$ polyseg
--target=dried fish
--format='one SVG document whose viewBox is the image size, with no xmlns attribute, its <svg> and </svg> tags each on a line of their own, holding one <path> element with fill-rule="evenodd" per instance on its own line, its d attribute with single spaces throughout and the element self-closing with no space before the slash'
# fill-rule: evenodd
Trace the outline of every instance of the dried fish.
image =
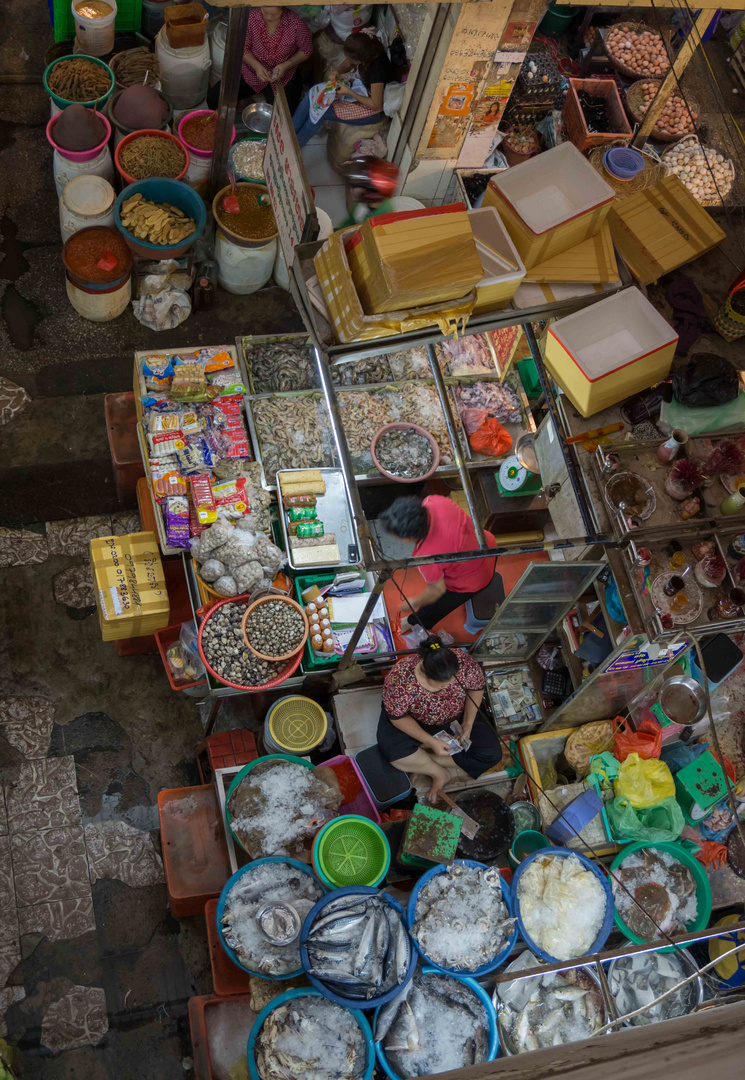
<svg viewBox="0 0 745 1080">
<path fill-rule="evenodd" d="M 390 393 L 386 391 L 370 392 L 358 391 L 339 393 L 339 405 L 344 430 L 355 468 L 366 471 L 372 467 L 370 448 L 372 436 L 379 428 L 398 419 Z"/>
<path fill-rule="evenodd" d="M 284 469 L 326 467 L 334 465 L 333 442 L 329 419 L 322 399 L 315 395 L 274 397 L 253 400 L 251 406 L 266 478 L 271 483 L 276 472 Z"/>
<path fill-rule="evenodd" d="M 336 363 L 331 366 L 331 373 L 334 384 L 338 386 L 367 385 L 389 382 L 393 378 L 388 359 L 384 356 L 376 356 L 349 363 Z"/>
<path fill-rule="evenodd" d="M 307 341 L 290 340 L 266 341 L 255 341 L 248 337 L 243 339 L 242 346 L 245 359 L 250 372 L 253 391 L 257 394 L 311 389 L 321 386 L 312 350 Z"/>
<path fill-rule="evenodd" d="M 444 415 L 437 392 L 434 387 L 410 384 L 401 388 L 399 398 L 399 414 L 396 419 L 419 424 L 432 434 L 439 446 L 442 464 L 451 464 L 453 460 L 451 446 Z"/>
<path fill-rule="evenodd" d="M 412 428 L 387 430 L 376 442 L 376 456 L 381 466 L 393 475 L 408 479 L 424 476 L 431 468 L 434 458 L 431 445 L 427 438 Z"/>
<path fill-rule="evenodd" d="M 432 378 L 432 370 L 425 347 L 415 347 L 408 349 L 404 349 L 388 354 L 388 361 L 395 380 L 400 381 L 415 379 Z"/>
</svg>

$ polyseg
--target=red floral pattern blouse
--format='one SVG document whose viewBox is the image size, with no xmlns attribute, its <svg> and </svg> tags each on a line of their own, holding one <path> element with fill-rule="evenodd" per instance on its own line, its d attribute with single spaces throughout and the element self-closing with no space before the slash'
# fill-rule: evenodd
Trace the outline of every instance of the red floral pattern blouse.
<svg viewBox="0 0 745 1080">
<path fill-rule="evenodd" d="M 421 659 L 416 655 L 410 655 L 397 662 L 386 678 L 383 691 L 383 704 L 389 716 L 394 720 L 409 715 L 423 726 L 441 726 L 462 716 L 466 701 L 466 690 L 475 691 L 483 690 L 485 681 L 481 666 L 463 649 L 455 649 L 459 664 L 458 671 L 453 682 L 439 691 L 433 692 L 422 687 L 416 678 L 415 669 Z"/>
<path fill-rule="evenodd" d="M 245 45 L 246 49 L 271 72 L 275 66 L 288 60 L 299 50 L 307 54 L 312 54 L 312 36 L 309 27 L 297 13 L 285 8 L 274 34 L 269 36 L 262 11 L 258 7 L 252 9 L 249 15 Z M 261 91 L 267 84 L 262 82 L 256 73 L 244 63 L 242 67 L 242 73 L 245 80 L 254 91 Z M 292 68 L 277 82 L 284 87 L 294 75 L 296 68 Z"/>
</svg>

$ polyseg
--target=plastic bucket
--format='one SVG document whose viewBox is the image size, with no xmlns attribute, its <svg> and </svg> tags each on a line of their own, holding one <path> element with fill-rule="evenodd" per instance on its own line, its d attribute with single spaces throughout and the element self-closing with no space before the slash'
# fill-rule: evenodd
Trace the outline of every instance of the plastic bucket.
<svg viewBox="0 0 745 1080">
<path fill-rule="evenodd" d="M 66 291 L 71 304 L 78 314 L 89 321 L 100 322 L 105 322 L 113 320 L 124 312 L 129 304 L 132 295 L 131 278 L 128 274 L 125 282 L 105 290 L 94 291 L 83 287 L 70 279 L 69 271 L 66 275 Z"/>
<path fill-rule="evenodd" d="M 53 105 L 59 110 L 64 109 L 67 105 L 75 103 L 60 97 L 51 90 L 48 83 L 48 77 L 55 66 L 64 60 L 78 59 L 75 54 L 67 54 L 52 61 L 45 69 L 42 78 L 44 88 L 49 95 Z M 115 78 L 114 73 L 110 67 L 97 57 L 90 56 L 91 62 L 101 65 L 109 74 L 111 81 L 110 88 L 99 98 L 77 103 L 90 108 L 96 105 L 99 110 L 112 94 L 115 86 Z"/>
<path fill-rule="evenodd" d="M 252 1080 L 262 1080 L 255 1064 L 255 1044 L 264 1023 L 269 1015 L 278 1007 L 286 1002 L 302 997 L 320 997 L 327 996 L 314 989 L 298 988 L 281 994 L 268 1003 L 259 1014 L 250 1032 L 247 1047 L 247 1058 L 249 1074 Z M 365 1070 L 359 1080 L 371 1080 L 374 1070 L 376 1057 L 371 1028 L 363 1013 L 358 1009 L 345 1007 L 354 1017 L 359 1026 L 364 1039 L 367 1053 L 367 1060 Z"/>
<path fill-rule="evenodd" d="M 528 829 L 516 834 L 508 853 L 508 859 L 513 868 L 517 868 L 528 855 L 551 846 L 551 842 L 544 834 L 537 830 Z"/>
<path fill-rule="evenodd" d="M 71 8 L 76 30 L 76 44 L 83 53 L 94 57 L 106 55 L 114 49 L 115 23 L 117 12 L 116 0 L 105 0 L 106 4 L 112 9 L 110 13 L 100 17 L 88 17 L 80 13 L 78 9 L 85 6 L 86 0 L 73 0 Z"/>
<path fill-rule="evenodd" d="M 392 197 L 388 201 L 390 208 L 390 212 L 397 212 L 395 213 L 417 210 L 426 208 L 423 203 L 416 199 L 405 195 L 397 195 Z"/>
<path fill-rule="evenodd" d="M 589 948 L 581 956 L 601 951 L 613 926 L 615 907 L 612 891 L 606 876 L 598 866 L 581 853 L 562 847 L 553 847 L 549 849 L 537 851 L 525 858 L 514 872 L 512 882 L 513 909 L 517 919 L 520 934 L 532 952 L 547 963 L 562 962 L 538 946 L 526 931 L 521 915 L 518 894 L 520 878 L 529 866 L 537 859 L 548 854 L 555 858 L 565 858 L 573 855 L 582 863 L 583 867 L 595 875 L 602 885 L 606 896 L 606 905 L 604 917 L 595 939 Z M 623 850 L 628 852 L 628 847 Z"/>
<path fill-rule="evenodd" d="M 83 175 L 94 175 L 99 176 L 112 183 L 114 177 L 114 169 L 112 157 L 109 147 L 105 146 L 98 156 L 92 160 L 84 162 L 76 162 L 63 157 L 56 149 L 53 156 L 53 171 L 57 196 L 61 196 L 66 184 L 75 177 Z"/>
<path fill-rule="evenodd" d="M 268 282 L 272 274 L 278 247 L 276 237 L 260 247 L 241 247 L 231 241 L 218 226 L 216 231 L 215 246 L 215 256 L 218 266 L 218 283 L 225 291 L 238 295 L 246 295 L 257 291 Z"/>
<path fill-rule="evenodd" d="M 156 37 L 158 33 L 163 26 L 165 21 L 164 10 L 166 5 L 172 2 L 172 0 L 142 0 L 142 21 L 141 25 L 143 34 L 152 40 Z"/>
<path fill-rule="evenodd" d="M 46 126 L 46 134 L 47 140 L 57 153 L 62 157 L 73 162 L 87 163 L 97 158 L 107 146 L 111 133 L 111 126 L 106 116 L 102 113 L 98 113 L 106 132 L 100 143 L 88 150 L 82 151 L 70 151 L 58 145 L 54 139 L 54 129 L 58 120 L 62 113 L 58 112 L 55 116 L 51 117 Z"/>
<path fill-rule="evenodd" d="M 116 226 L 122 234 L 132 251 L 145 258 L 154 259 L 162 259 L 179 257 L 192 247 L 204 230 L 206 222 L 206 212 L 204 204 L 197 194 L 187 185 L 178 180 L 162 178 L 150 178 L 128 185 L 118 196 L 115 205 L 115 218 Z M 173 244 L 159 245 L 136 238 L 121 223 L 121 207 L 123 202 L 138 192 L 142 194 L 143 198 L 157 203 L 164 202 L 176 206 L 194 220 L 196 225 L 195 231 L 184 240 Z"/>
<path fill-rule="evenodd" d="M 91 226 L 101 226 L 114 227 L 114 204 L 116 195 L 112 186 L 107 180 L 95 175 L 82 175 L 72 179 L 65 185 L 59 201 L 61 237 L 64 244 L 68 237 L 81 229 Z"/>
<path fill-rule="evenodd" d="M 214 85 L 221 81 L 223 71 L 225 47 L 227 35 L 227 22 L 221 19 L 214 27 L 209 36 L 210 52 L 212 64 L 210 74 L 210 85 Z"/>
<path fill-rule="evenodd" d="M 270 760 L 284 760 L 311 769 L 315 768 L 312 764 L 302 758 L 286 754 L 269 754 L 255 759 L 246 765 L 236 774 L 231 783 L 226 794 L 225 805 L 225 815 L 227 824 L 236 843 L 244 850 L 241 841 L 232 829 L 231 822 L 231 816 L 228 808 L 228 804 L 233 792 L 254 767 Z"/>
<path fill-rule="evenodd" d="M 478 998 L 484 1007 L 488 1021 L 488 1051 L 486 1061 L 490 1062 L 496 1059 L 499 1048 L 499 1042 L 495 1007 L 485 990 L 472 978 L 460 976 L 457 981 L 469 987 Z M 388 1062 L 382 1042 L 375 1042 L 375 1051 L 379 1065 L 390 1080 L 402 1080 Z M 432 966 L 425 966 L 422 970 L 423 976 L 434 975 L 456 978 L 450 974 Z M 376 1027 L 379 1012 L 379 1008 L 374 1015 L 372 1027 L 374 1032 Z"/>
<path fill-rule="evenodd" d="M 245 874 L 261 865 L 279 863 L 289 864 L 308 876 L 318 883 L 325 894 L 326 890 L 309 865 L 294 859 L 277 856 L 255 860 L 240 868 L 225 884 L 218 900 L 216 911 L 216 923 L 220 944 L 233 963 L 241 969 L 259 978 L 270 980 L 285 980 L 301 976 L 303 972 L 302 966 L 297 970 L 284 975 L 280 974 L 267 975 L 248 968 L 240 960 L 234 950 L 228 946 L 221 928 L 227 899 L 231 889 Z"/>
<path fill-rule="evenodd" d="M 209 73 L 211 65 L 209 46 L 206 40 L 202 45 L 180 49 L 173 49 L 167 39 L 165 25 L 158 32 L 155 42 L 155 48 L 159 63 L 161 91 L 174 108 L 179 110 L 195 108 L 205 99 L 209 85 Z"/>
<path fill-rule="evenodd" d="M 126 127 L 117 121 L 114 112 L 118 98 L 123 91 L 119 90 L 110 97 L 106 104 L 106 112 L 114 133 L 114 146 L 118 145 L 124 137 L 135 131 L 144 129 L 135 129 Z M 166 131 L 170 131 L 169 126 L 173 116 L 173 109 L 170 103 L 161 92 L 156 90 L 156 91 L 167 107 L 167 114 L 159 130 Z"/>
<path fill-rule="evenodd" d="M 178 136 L 181 141 L 186 147 L 191 155 L 196 158 L 204 158 L 211 161 L 213 151 L 212 149 L 205 150 L 192 146 L 184 136 L 183 129 L 187 121 L 195 117 L 216 115 L 215 110 L 209 109 L 197 109 L 186 113 L 179 122 L 178 129 Z M 231 146 L 236 138 L 236 129 L 234 125 L 232 129 Z"/>
<path fill-rule="evenodd" d="M 506 945 L 493 959 L 472 970 L 444 967 L 435 963 L 421 948 L 415 937 L 411 935 L 414 946 L 425 962 L 437 970 L 453 976 L 479 978 L 494 971 L 507 960 L 513 949 L 517 940 L 517 927 L 513 926 L 513 931 Z M 417 882 L 412 891 L 407 908 L 407 925 L 409 932 L 416 921 L 416 907 L 420 892 L 432 878 L 446 872 L 448 867 L 441 864 L 427 871 Z M 502 893 L 510 916 L 514 916 L 512 891 L 507 881 L 502 876 Z M 456 859 L 453 864 L 483 870 L 489 870 L 488 865 L 469 859 Z"/>
<path fill-rule="evenodd" d="M 114 159 L 117 171 L 122 179 L 124 185 L 130 185 L 138 182 L 136 178 L 126 173 L 120 162 L 120 156 L 123 149 L 138 138 L 145 136 L 151 136 L 173 141 L 183 152 L 185 156 L 185 163 L 180 173 L 171 179 L 178 181 L 182 180 L 187 172 L 190 160 L 187 148 L 170 131 L 155 129 L 141 129 L 124 136 L 115 148 Z"/>
<path fill-rule="evenodd" d="M 275 231 L 271 236 L 254 239 L 245 237 L 232 232 L 225 220 L 231 216 L 227 214 L 218 214 L 224 196 L 230 192 L 232 186 L 228 184 L 217 192 L 212 202 L 212 212 L 218 230 L 224 233 L 225 237 L 238 247 L 245 248 L 263 248 L 272 240 L 276 240 L 278 235 L 275 221 Z M 263 184 L 257 184 L 249 182 L 241 182 L 236 185 L 236 193 L 243 187 L 261 191 L 268 194 L 268 188 Z"/>
<path fill-rule="evenodd" d="M 328 999 L 347 1008 L 373 1009 L 383 1005 L 399 994 L 412 979 L 416 967 L 418 954 L 410 938 L 410 963 L 403 981 L 391 990 L 377 997 L 363 1001 L 344 998 L 327 988 L 323 982 L 309 972 L 311 964 L 305 943 L 313 924 L 327 903 L 344 896 L 354 897 L 364 895 L 383 895 L 387 901 L 402 917 L 406 928 L 406 920 L 402 905 L 389 894 L 372 887 L 354 886 L 335 890 L 319 901 L 307 915 L 300 932 L 300 954 L 306 976 L 311 983 Z"/>
<path fill-rule="evenodd" d="M 559 5 L 549 4 L 548 8 L 539 25 L 539 32 L 559 37 L 566 33 L 570 25 L 577 16 L 579 9 L 570 5 Z"/>
</svg>

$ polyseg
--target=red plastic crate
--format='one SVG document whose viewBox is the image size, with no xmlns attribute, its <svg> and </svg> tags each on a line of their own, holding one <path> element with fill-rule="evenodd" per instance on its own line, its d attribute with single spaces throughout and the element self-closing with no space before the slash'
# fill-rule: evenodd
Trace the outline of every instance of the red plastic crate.
<svg viewBox="0 0 745 1080">
<path fill-rule="evenodd" d="M 233 962 L 224 949 L 219 939 L 219 931 L 216 924 L 217 899 L 211 899 L 205 906 L 205 917 L 214 989 L 216 994 L 223 996 L 250 993 L 250 976 Z"/>
<path fill-rule="evenodd" d="M 216 1080 L 216 1074 L 213 1070 L 210 1056 L 208 1031 L 213 1016 L 220 1011 L 239 1009 L 246 1014 L 246 1029 L 242 1044 L 244 1056 L 249 1033 L 255 1019 L 255 1015 L 250 1008 L 250 1000 L 248 995 L 233 995 L 229 996 L 200 996 L 189 999 L 188 1008 L 195 1076 L 197 1080 Z"/>
<path fill-rule="evenodd" d="M 206 682 L 205 678 L 187 682 L 177 683 L 167 659 L 167 654 L 169 647 L 179 640 L 181 631 L 181 623 L 155 631 L 154 635 L 157 647 L 161 657 L 165 671 L 172 689 L 178 691 L 202 685 Z"/>
<path fill-rule="evenodd" d="M 135 503 L 137 482 L 145 474 L 136 431 L 137 419 L 133 392 L 105 394 L 105 416 L 112 463 L 114 467 L 117 495 L 120 502 L 129 505 Z"/>
<path fill-rule="evenodd" d="M 230 731 L 213 734 L 204 739 L 197 749 L 195 754 L 200 775 L 203 783 L 211 782 L 216 769 L 248 764 L 259 756 L 254 734 L 246 729 L 235 729 Z"/>
<path fill-rule="evenodd" d="M 339 814 L 343 815 L 352 814 L 368 818 L 377 824 L 381 824 L 381 818 L 369 788 L 354 758 L 346 755 L 339 755 L 319 764 L 323 766 L 332 767 L 346 761 L 350 762 L 361 784 L 361 789 L 357 796 L 349 803 L 341 804 Z"/>
<path fill-rule="evenodd" d="M 202 914 L 208 900 L 218 897 L 231 872 L 223 824 L 215 790 L 211 785 L 162 790 L 157 797 L 163 860 L 170 906 L 173 915 L 178 918 Z"/>
</svg>

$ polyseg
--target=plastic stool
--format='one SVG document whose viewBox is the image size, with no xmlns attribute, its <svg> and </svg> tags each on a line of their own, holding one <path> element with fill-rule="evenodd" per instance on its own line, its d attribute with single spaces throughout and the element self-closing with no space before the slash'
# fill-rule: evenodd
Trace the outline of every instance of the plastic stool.
<svg viewBox="0 0 745 1080">
<path fill-rule="evenodd" d="M 355 755 L 356 765 L 366 784 L 378 809 L 382 810 L 406 798 L 411 793 L 411 783 L 406 773 L 395 768 L 382 754 L 376 743 Z"/>
<path fill-rule="evenodd" d="M 466 617 L 464 623 L 464 630 L 471 634 L 477 634 L 487 626 L 499 606 L 504 602 L 505 596 L 504 584 L 500 573 L 496 572 L 490 584 L 465 602 Z"/>
</svg>

